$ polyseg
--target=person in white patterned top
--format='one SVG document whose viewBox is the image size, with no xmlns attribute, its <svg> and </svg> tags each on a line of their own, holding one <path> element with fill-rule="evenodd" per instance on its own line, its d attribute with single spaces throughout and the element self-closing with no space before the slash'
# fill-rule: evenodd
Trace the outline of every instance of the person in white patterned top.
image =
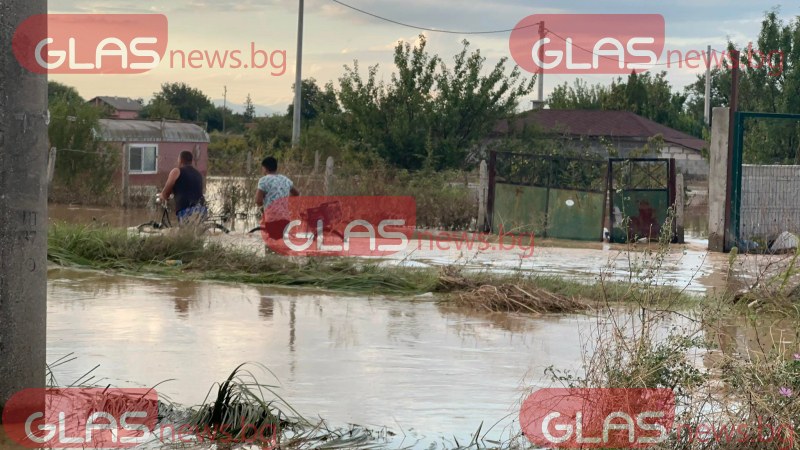
<svg viewBox="0 0 800 450">
<path fill-rule="evenodd" d="M 262 171 L 265 175 L 258 181 L 258 187 L 255 198 L 255 203 L 263 208 L 264 214 L 268 215 L 265 219 L 266 229 L 271 239 L 277 240 L 282 237 L 284 229 L 289 222 L 288 217 L 288 210 L 284 202 L 279 208 L 267 208 L 276 201 L 291 196 L 300 196 L 299 191 L 293 186 L 293 182 L 287 177 L 277 173 L 278 165 L 277 160 L 273 157 L 267 157 L 262 162 Z"/>
</svg>

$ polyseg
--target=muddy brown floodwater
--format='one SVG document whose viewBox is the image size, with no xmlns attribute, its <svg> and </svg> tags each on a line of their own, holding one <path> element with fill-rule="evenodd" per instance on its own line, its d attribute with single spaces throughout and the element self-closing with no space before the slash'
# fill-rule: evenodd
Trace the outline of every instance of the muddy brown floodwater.
<svg viewBox="0 0 800 450">
<path fill-rule="evenodd" d="M 430 296 L 413 297 L 351 296 L 254 286 L 126 277 L 91 271 L 50 268 L 48 290 L 48 362 L 72 353 L 76 359 L 53 369 L 58 385 L 70 385 L 97 365 L 89 384 L 122 387 L 150 387 L 160 383 L 158 393 L 187 407 L 203 402 L 210 388 L 243 362 L 258 362 L 269 368 L 278 380 L 254 368 L 262 383 L 279 385 L 278 393 L 306 418 L 324 417 L 333 428 L 353 424 L 393 430 L 405 444 L 419 449 L 446 442 L 466 442 L 482 423 L 487 439 L 504 440 L 516 431 L 519 403 L 530 389 L 552 385 L 543 372 L 548 366 L 580 371 L 584 343 L 605 319 L 587 315 L 559 315 L 532 317 L 509 314 L 480 315 L 443 306 Z M 724 325 L 723 351 L 738 352 L 755 342 L 764 343 L 767 335 L 791 342 L 797 337 L 791 323 L 770 323 L 761 330 L 733 323 Z M 679 316 L 663 324 L 664 331 L 675 326 L 693 327 Z M 714 355 L 705 355 L 697 364 L 717 364 Z M 637 317 L 625 311 L 614 311 L 615 317 Z"/>
<path fill-rule="evenodd" d="M 73 351 L 77 359 L 56 369 L 57 382 L 68 385 L 99 363 L 93 383 L 126 387 L 148 387 L 171 378 L 157 390 L 179 404 L 194 405 L 202 402 L 214 382 L 223 380 L 240 363 L 250 361 L 265 364 L 281 382 L 280 394 L 303 415 L 326 418 L 333 425 L 357 424 L 390 428 L 426 443 L 455 436 L 466 441 L 484 421 L 483 430 L 498 422 L 489 437 L 499 438 L 516 419 L 518 404 L 527 389 L 541 381 L 544 368 L 550 365 L 575 369 L 581 352 L 575 329 L 594 320 L 584 316 L 558 316 L 539 318 L 465 315 L 442 308 L 432 299 L 336 296 L 271 288 L 119 277 L 95 272 L 50 269 L 48 295 L 48 361 L 53 361 Z M 266 373 L 260 382 L 273 383 Z"/>
</svg>

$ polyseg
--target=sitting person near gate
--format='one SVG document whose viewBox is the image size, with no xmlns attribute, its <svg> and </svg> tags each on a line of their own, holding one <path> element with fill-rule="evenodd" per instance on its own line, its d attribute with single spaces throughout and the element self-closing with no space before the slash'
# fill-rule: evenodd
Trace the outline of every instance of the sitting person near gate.
<svg viewBox="0 0 800 450">
<path fill-rule="evenodd" d="M 276 211 L 268 210 L 269 205 L 277 200 L 292 196 L 300 196 L 299 191 L 293 186 L 293 182 L 287 177 L 277 173 L 278 163 L 274 157 L 267 157 L 262 162 L 262 171 L 265 175 L 259 180 L 254 202 L 263 209 L 264 214 L 269 215 L 263 221 L 267 233 L 272 240 L 278 240 L 282 238 L 285 228 L 289 224 L 288 215 L 288 211 L 282 211 L 288 208 L 272 208 Z"/>
<path fill-rule="evenodd" d="M 182 151 L 179 156 L 178 166 L 171 171 L 160 195 L 160 200 L 165 203 L 173 193 L 175 197 L 176 214 L 179 224 L 196 223 L 203 221 L 207 217 L 208 211 L 205 205 L 204 192 L 204 182 L 202 174 L 193 166 L 193 154 L 188 151 Z"/>
</svg>

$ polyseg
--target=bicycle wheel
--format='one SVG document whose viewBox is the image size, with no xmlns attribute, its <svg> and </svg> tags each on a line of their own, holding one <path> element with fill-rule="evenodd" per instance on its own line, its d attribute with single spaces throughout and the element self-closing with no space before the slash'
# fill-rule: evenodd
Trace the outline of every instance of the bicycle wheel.
<svg viewBox="0 0 800 450">
<path fill-rule="evenodd" d="M 150 234 L 159 232 L 165 228 L 160 222 L 151 221 L 138 225 L 136 228 L 139 233 L 148 233 Z"/>
<path fill-rule="evenodd" d="M 222 233 L 227 234 L 231 231 L 224 226 L 220 224 L 211 222 L 213 223 L 208 223 L 204 225 L 204 229 L 203 231 L 207 234 L 215 234 Z"/>
</svg>

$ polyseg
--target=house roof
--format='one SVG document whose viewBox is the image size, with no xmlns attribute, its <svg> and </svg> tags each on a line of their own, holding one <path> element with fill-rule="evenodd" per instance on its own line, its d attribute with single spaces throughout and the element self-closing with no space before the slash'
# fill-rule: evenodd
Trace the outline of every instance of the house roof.
<svg viewBox="0 0 800 450">
<path fill-rule="evenodd" d="M 508 133 L 510 127 L 509 121 L 514 129 L 518 130 L 527 125 L 534 125 L 546 131 L 564 133 L 576 136 L 599 137 L 636 138 L 647 139 L 661 134 L 665 142 L 674 144 L 698 151 L 702 150 L 706 145 L 704 140 L 695 137 L 645 118 L 629 111 L 586 110 L 564 110 L 542 109 L 528 112 L 516 119 L 501 121 L 495 128 L 495 133 L 502 134 Z"/>
<path fill-rule="evenodd" d="M 183 122 L 151 120 L 103 119 L 99 119 L 99 127 L 95 131 L 95 136 L 102 141 L 123 142 L 210 142 L 209 136 L 205 130 L 196 124 Z"/>
<path fill-rule="evenodd" d="M 140 111 L 143 107 L 139 102 L 133 99 L 125 97 L 103 96 L 99 96 L 90 100 L 89 102 L 95 102 L 95 100 L 99 100 L 107 104 L 113 108 L 118 111 Z"/>
</svg>

